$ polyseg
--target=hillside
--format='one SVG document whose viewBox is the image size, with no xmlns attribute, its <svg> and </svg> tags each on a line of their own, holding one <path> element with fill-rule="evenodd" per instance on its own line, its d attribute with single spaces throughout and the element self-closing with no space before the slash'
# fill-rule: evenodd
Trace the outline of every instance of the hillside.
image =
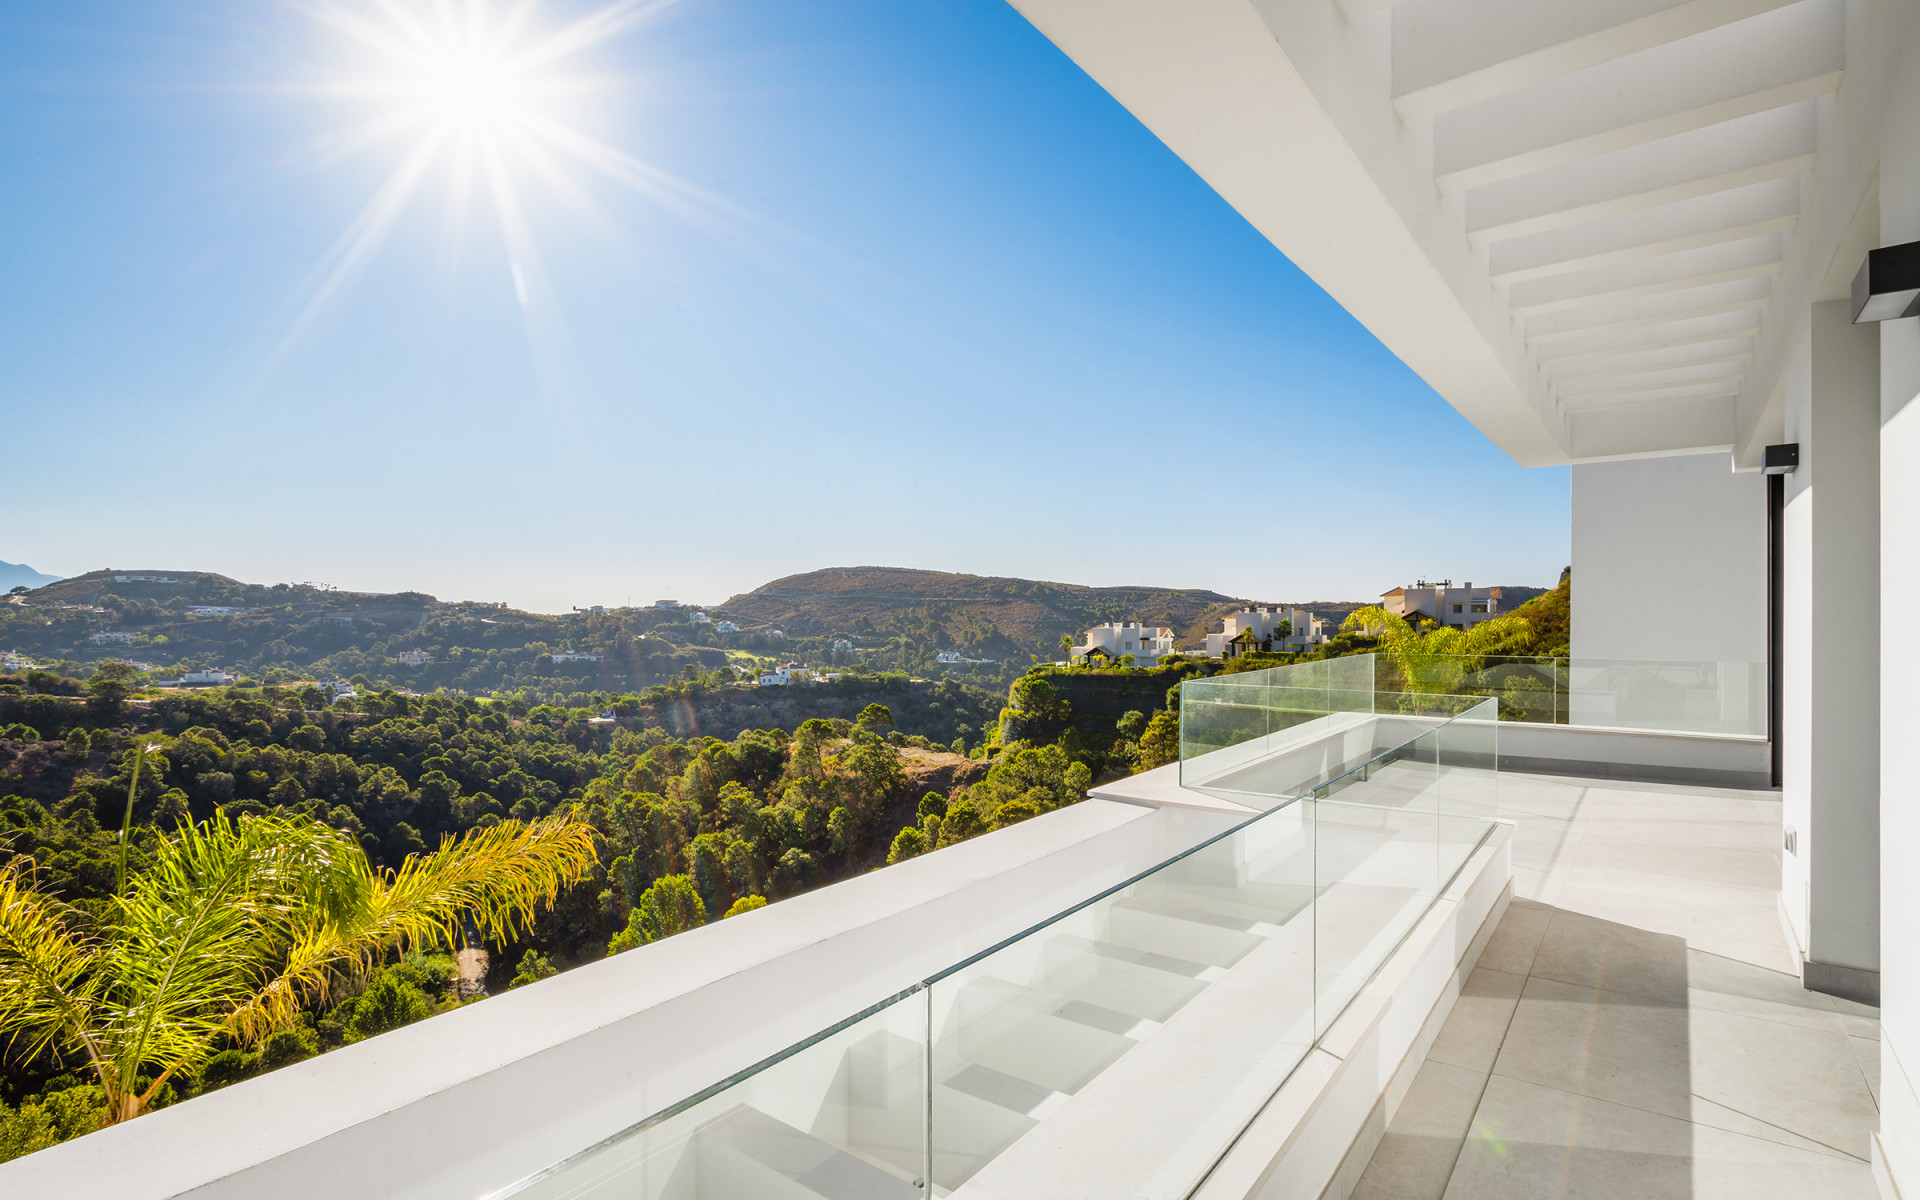
<svg viewBox="0 0 1920 1200">
<path fill-rule="evenodd" d="M 955 648 L 970 657 L 1017 661 L 1023 668 L 1035 653 L 1047 660 L 1058 656 L 1060 638 L 1106 621 L 1129 620 L 1174 628 L 1178 645 L 1192 645 L 1247 601 L 1207 590 L 1133 586 L 1101 588 L 1007 577 L 987 577 L 922 570 L 870 566 L 826 569 L 783 578 L 728 600 L 720 609 L 735 619 L 780 627 L 791 637 L 848 636 L 864 649 L 869 642 L 905 642 L 933 649 Z M 1299 604 L 1323 615 L 1339 618 L 1359 605 L 1350 602 Z"/>
</svg>

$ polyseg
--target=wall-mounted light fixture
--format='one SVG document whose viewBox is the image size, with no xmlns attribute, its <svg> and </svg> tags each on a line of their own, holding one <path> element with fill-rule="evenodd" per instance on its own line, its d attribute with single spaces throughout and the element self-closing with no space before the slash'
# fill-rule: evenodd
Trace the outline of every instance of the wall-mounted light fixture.
<svg viewBox="0 0 1920 1200">
<path fill-rule="evenodd" d="M 1871 250 L 1852 283 L 1852 323 L 1871 323 L 1920 315 L 1920 241 Z"/>
<path fill-rule="evenodd" d="M 1762 466 L 1766 489 L 1767 541 L 1767 682 L 1768 704 L 1767 711 L 1771 786 L 1780 788 L 1783 777 L 1782 747 L 1783 720 L 1784 542 L 1785 476 L 1794 472 L 1799 464 L 1799 447 L 1797 442 L 1765 446 Z"/>
</svg>

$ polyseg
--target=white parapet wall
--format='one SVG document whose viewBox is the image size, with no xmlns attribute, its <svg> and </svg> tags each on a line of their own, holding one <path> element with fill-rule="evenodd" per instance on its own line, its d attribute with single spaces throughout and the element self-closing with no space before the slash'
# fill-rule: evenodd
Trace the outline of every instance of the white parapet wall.
<svg viewBox="0 0 1920 1200">
<path fill-rule="evenodd" d="M 0 1165 L 0 1196 L 312 1200 L 482 1197 L 542 1169 L 893 994 L 1219 832 L 1246 814 L 1159 808 L 1093 799 L 929 855 L 679 935 Z"/>
</svg>

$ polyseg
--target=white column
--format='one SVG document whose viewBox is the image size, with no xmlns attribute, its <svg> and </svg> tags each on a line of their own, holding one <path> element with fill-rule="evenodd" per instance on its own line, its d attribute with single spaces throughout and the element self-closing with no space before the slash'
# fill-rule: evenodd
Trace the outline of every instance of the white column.
<svg viewBox="0 0 1920 1200">
<path fill-rule="evenodd" d="M 1881 376 L 1880 480 L 1881 631 L 1880 862 L 1882 1025 L 1881 1060 L 1881 1128 L 1874 1144 L 1875 1167 L 1886 1195 L 1915 1196 L 1920 1186 L 1920 1057 L 1920 860 L 1920 772 L 1915 769 L 1914 731 L 1920 728 L 1920 641 L 1913 632 L 1912 602 L 1920 592 L 1920 318 L 1886 322 L 1879 327 Z M 1920 73 L 1920 44 L 1911 44 L 1889 100 L 1881 138 L 1879 245 L 1920 241 Z"/>
<path fill-rule="evenodd" d="M 1782 856 L 1782 905 L 1799 947 L 1807 987 L 1877 1003 L 1879 991 L 1879 708 L 1880 581 L 1879 326 L 1851 324 L 1849 301 L 1833 300 L 1813 305 L 1808 366 L 1788 387 L 1784 436 L 1800 446 L 1800 467 L 1786 480 L 1782 768 L 1783 825 L 1793 833 L 1794 849 Z"/>
</svg>

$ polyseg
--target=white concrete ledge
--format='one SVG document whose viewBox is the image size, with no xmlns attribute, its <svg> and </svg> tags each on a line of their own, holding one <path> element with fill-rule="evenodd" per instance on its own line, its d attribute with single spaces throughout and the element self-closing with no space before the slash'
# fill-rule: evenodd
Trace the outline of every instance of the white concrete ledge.
<svg viewBox="0 0 1920 1200">
<path fill-rule="evenodd" d="M 1335 1022 L 1194 1195 L 1201 1200 L 1316 1200 L 1324 1194 L 1345 1195 L 1337 1186 L 1343 1178 L 1351 1188 L 1351 1163 L 1364 1164 L 1412 1081 L 1407 1065 L 1422 1060 L 1511 898 L 1511 823 L 1500 822 L 1425 916 Z"/>
<path fill-rule="evenodd" d="M 1766 738 L 1753 736 L 1502 721 L 1498 726 L 1500 769 L 1544 773 L 1569 773 L 1596 777 L 1753 788 L 1769 787 L 1770 748 Z"/>
<path fill-rule="evenodd" d="M 1179 852 L 1238 821 L 1225 815 L 1093 799 L 910 861 L 611 958 L 0 1166 L 0 1196 L 204 1200 L 477 1197 L 525 1177 Z"/>
</svg>

